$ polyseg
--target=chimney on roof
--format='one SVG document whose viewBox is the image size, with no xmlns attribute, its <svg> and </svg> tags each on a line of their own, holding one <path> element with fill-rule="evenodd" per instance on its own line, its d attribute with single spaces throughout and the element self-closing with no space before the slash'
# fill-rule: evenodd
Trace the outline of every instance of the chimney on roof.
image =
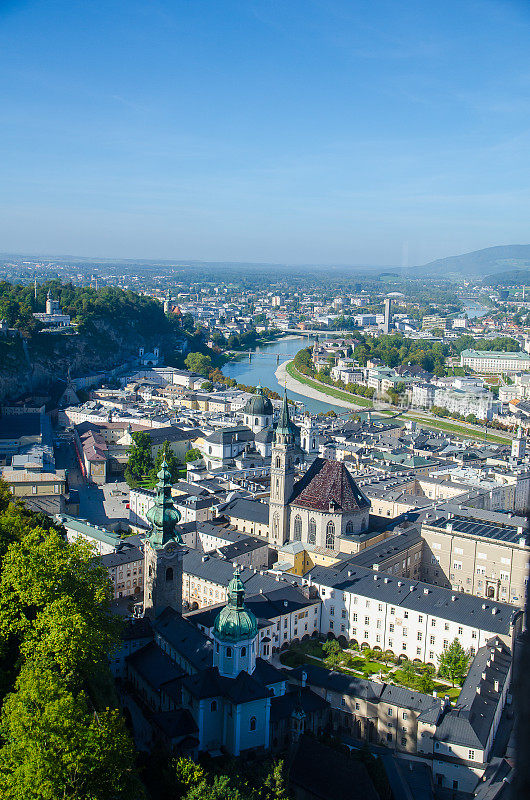
<svg viewBox="0 0 530 800">
<path fill-rule="evenodd" d="M 500 684 L 499 680 L 495 680 L 494 683 L 494 689 L 497 694 L 500 690 Z"/>
<path fill-rule="evenodd" d="M 481 688 L 480 683 L 478 686 L 477 684 L 476 690 L 476 694 L 480 695 L 481 693 Z"/>
</svg>

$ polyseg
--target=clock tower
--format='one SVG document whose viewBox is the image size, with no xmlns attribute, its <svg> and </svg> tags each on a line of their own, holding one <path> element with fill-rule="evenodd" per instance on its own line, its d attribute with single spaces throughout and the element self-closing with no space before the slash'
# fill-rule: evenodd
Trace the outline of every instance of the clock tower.
<svg viewBox="0 0 530 800">
<path fill-rule="evenodd" d="M 290 419 L 287 396 L 284 392 L 283 403 L 278 423 L 275 431 L 271 457 L 271 476 L 269 510 L 269 542 L 276 547 L 281 547 L 289 538 L 289 508 L 288 503 L 293 492 L 294 478 L 295 427 Z"/>
</svg>

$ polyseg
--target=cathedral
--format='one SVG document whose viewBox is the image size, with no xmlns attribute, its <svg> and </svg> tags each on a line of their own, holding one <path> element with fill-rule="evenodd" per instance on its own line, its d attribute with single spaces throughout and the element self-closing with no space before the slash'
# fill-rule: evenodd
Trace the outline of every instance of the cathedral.
<svg viewBox="0 0 530 800">
<path fill-rule="evenodd" d="M 299 541 L 311 548 L 320 548 L 325 551 L 338 553 L 347 542 L 348 536 L 360 534 L 368 529 L 370 502 L 361 491 L 343 463 L 317 457 L 302 477 L 295 482 L 296 429 L 290 417 L 287 399 L 285 395 L 272 447 L 271 458 L 271 479 L 269 509 L 269 540 L 272 546 L 279 548 L 289 541 Z"/>
<path fill-rule="evenodd" d="M 286 748 L 305 731 L 319 732 L 322 728 L 329 704 L 306 687 L 297 691 L 289 691 L 285 674 L 258 655 L 258 622 L 253 612 L 245 606 L 245 589 L 237 567 L 228 588 L 228 604 L 217 613 L 211 639 L 182 615 L 182 559 L 185 548 L 178 530 L 180 515 L 173 505 L 169 469 L 164 461 L 159 472 L 154 505 L 148 513 L 151 528 L 144 545 L 144 619 L 139 620 L 128 639 L 132 643 L 124 660 L 123 676 L 127 681 L 126 707 L 136 706 L 153 729 L 152 747 L 159 739 L 169 749 L 195 757 L 201 752 L 239 754 Z"/>
</svg>

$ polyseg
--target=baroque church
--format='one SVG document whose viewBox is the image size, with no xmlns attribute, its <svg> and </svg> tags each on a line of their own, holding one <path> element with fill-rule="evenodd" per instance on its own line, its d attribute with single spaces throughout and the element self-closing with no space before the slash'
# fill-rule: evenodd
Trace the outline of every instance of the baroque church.
<svg viewBox="0 0 530 800">
<path fill-rule="evenodd" d="M 144 618 L 133 622 L 133 629 L 123 641 L 128 653 L 123 659 L 122 677 L 126 680 L 125 707 L 144 716 L 153 731 L 152 746 L 159 740 L 169 749 L 194 756 L 201 752 L 217 753 L 223 752 L 236 756 L 246 752 L 282 749 L 295 742 L 304 731 L 320 732 L 329 704 L 306 687 L 297 691 L 289 691 L 285 674 L 258 655 L 258 623 L 254 614 L 245 605 L 245 589 L 237 568 L 228 587 L 228 602 L 216 616 L 211 639 L 182 615 L 182 560 L 185 549 L 178 528 L 181 514 L 173 507 L 169 469 L 164 461 L 159 472 L 154 505 L 148 513 L 151 529 L 144 542 Z"/>
</svg>

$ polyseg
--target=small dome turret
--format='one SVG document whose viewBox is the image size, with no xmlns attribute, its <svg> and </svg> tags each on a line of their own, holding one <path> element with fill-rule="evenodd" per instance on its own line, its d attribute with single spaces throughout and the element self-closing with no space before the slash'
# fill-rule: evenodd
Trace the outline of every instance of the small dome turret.
<svg viewBox="0 0 530 800">
<path fill-rule="evenodd" d="M 245 607 L 244 598 L 245 591 L 240 576 L 239 566 L 237 567 L 233 577 L 228 586 L 228 603 L 218 614 L 214 623 L 214 634 L 216 638 L 225 642 L 235 643 L 255 637 L 258 630 L 256 616 Z"/>
</svg>

